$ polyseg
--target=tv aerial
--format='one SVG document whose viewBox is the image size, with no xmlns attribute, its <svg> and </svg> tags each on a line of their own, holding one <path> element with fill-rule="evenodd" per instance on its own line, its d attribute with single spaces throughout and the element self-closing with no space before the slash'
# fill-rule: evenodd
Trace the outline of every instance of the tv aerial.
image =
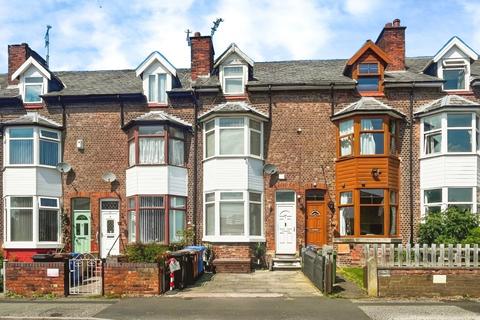
<svg viewBox="0 0 480 320">
<path fill-rule="evenodd" d="M 106 182 L 112 183 L 113 182 L 116 180 L 116 175 L 114 173 L 110 172 L 107 172 L 102 175 L 102 180 Z"/>
<path fill-rule="evenodd" d="M 62 173 L 68 173 L 72 169 L 71 165 L 65 162 L 59 162 L 56 167 L 57 171 L 61 172 Z"/>
<path fill-rule="evenodd" d="M 271 164 L 265 164 L 263 168 L 263 170 L 266 174 L 271 175 L 276 174 L 278 172 L 278 168 L 275 165 Z"/>
</svg>

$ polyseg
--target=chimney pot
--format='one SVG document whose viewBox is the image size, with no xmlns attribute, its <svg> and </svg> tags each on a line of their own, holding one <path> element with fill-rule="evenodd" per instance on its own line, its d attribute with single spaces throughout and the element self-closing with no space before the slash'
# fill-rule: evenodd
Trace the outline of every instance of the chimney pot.
<svg viewBox="0 0 480 320">
<path fill-rule="evenodd" d="M 385 24 L 385 28 L 391 28 L 392 27 L 392 23 L 390 22 L 389 22 Z"/>
<path fill-rule="evenodd" d="M 194 37 L 200 37 L 201 35 L 201 33 L 197 31 L 197 32 L 194 33 Z"/>
<path fill-rule="evenodd" d="M 400 19 L 397 18 L 393 20 L 393 27 L 400 27 Z"/>
</svg>

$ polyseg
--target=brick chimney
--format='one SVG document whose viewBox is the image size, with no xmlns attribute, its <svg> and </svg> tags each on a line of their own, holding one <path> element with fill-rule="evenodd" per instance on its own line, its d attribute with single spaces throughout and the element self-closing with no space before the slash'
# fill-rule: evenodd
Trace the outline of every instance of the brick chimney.
<svg viewBox="0 0 480 320">
<path fill-rule="evenodd" d="M 18 84 L 18 80 L 12 80 L 11 77 L 16 70 L 31 56 L 32 51 L 26 43 L 21 43 L 23 44 L 18 44 L 8 45 L 8 77 L 7 81 L 9 85 L 13 85 Z"/>
<path fill-rule="evenodd" d="M 392 61 L 392 63 L 387 66 L 387 71 L 394 71 L 405 70 L 405 31 L 406 27 L 400 25 L 400 19 L 396 19 L 391 23 L 387 23 L 378 37 L 375 43 L 388 54 Z"/>
<path fill-rule="evenodd" d="M 200 32 L 195 32 L 193 37 L 190 38 L 191 42 L 191 76 L 192 80 L 196 80 L 198 77 L 205 76 L 209 76 L 213 68 L 214 55 L 214 51 L 213 44 L 211 36 L 201 36 Z"/>
</svg>

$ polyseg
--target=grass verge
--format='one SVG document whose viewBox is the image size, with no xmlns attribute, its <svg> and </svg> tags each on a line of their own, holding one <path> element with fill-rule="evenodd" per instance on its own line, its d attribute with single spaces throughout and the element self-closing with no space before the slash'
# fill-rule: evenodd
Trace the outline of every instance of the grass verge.
<svg viewBox="0 0 480 320">
<path fill-rule="evenodd" d="M 343 276 L 343 277 L 359 286 L 360 288 L 364 288 L 364 284 L 363 280 L 364 274 L 364 269 L 359 267 L 338 267 L 337 272 Z"/>
</svg>

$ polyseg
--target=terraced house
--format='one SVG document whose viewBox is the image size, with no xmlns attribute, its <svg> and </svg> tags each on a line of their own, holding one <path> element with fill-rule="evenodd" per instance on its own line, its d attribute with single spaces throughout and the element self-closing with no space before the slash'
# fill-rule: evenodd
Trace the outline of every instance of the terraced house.
<svg viewBox="0 0 480 320">
<path fill-rule="evenodd" d="M 129 242 L 173 243 L 180 240 L 181 231 L 187 228 L 195 229 L 195 242 L 212 245 L 218 270 L 249 271 L 253 248 L 258 242 L 265 243 L 274 267 L 296 266 L 295 257 L 304 246 L 335 245 L 342 263 L 360 263 L 364 244 L 415 241 L 417 227 L 422 217 L 430 211 L 456 206 L 477 212 L 479 189 L 479 102 L 480 68 L 477 63 L 478 55 L 458 37 L 454 37 L 431 57 L 405 57 L 405 28 L 397 19 L 384 27 L 376 41 L 367 40 L 349 59 L 255 62 L 234 43 L 219 55 L 215 55 L 211 37 L 197 34 L 190 38 L 191 65 L 189 69 L 177 69 L 160 52 L 152 52 L 135 70 L 85 71 L 50 71 L 44 59 L 24 44 L 8 46 L 8 73 L 0 77 L 0 117 L 3 135 L 2 206 L 2 245 L 7 258 L 29 261 L 33 254 L 62 249 L 75 252 L 93 252 L 102 257 L 120 254 Z"/>
</svg>

